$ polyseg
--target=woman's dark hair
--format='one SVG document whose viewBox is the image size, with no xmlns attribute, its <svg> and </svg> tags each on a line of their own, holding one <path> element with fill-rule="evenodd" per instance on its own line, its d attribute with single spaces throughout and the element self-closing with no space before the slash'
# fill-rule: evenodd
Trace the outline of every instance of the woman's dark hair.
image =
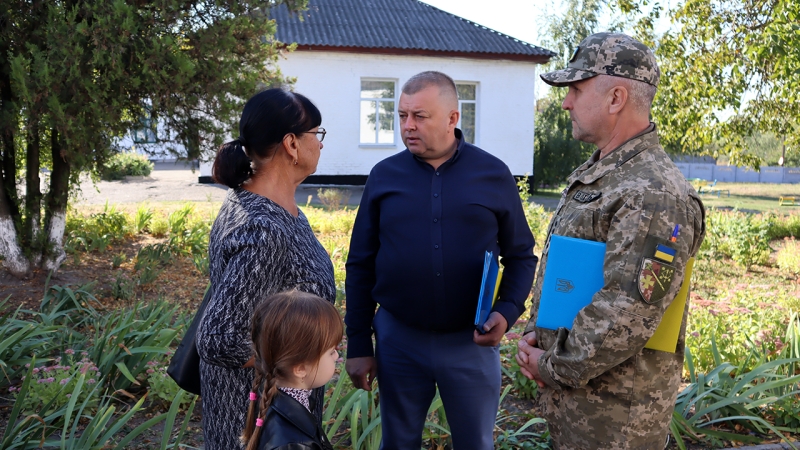
<svg viewBox="0 0 800 450">
<path fill-rule="evenodd" d="M 237 188 L 254 174 L 250 163 L 254 159 L 259 160 L 270 157 L 274 152 L 276 147 L 287 134 L 305 132 L 321 125 L 321 114 L 317 107 L 305 96 L 278 88 L 273 88 L 258 93 L 248 100 L 243 110 L 239 125 L 240 137 L 222 145 L 218 151 L 212 169 L 212 177 L 216 183 L 223 184 L 231 188 Z"/>
<path fill-rule="evenodd" d="M 327 350 L 339 344 L 343 336 L 343 325 L 341 317 L 333 304 L 313 294 L 294 290 L 269 296 L 255 307 L 252 324 L 251 335 L 255 352 L 255 375 L 252 392 L 257 393 L 256 399 L 250 401 L 245 428 L 240 440 L 246 445 L 246 450 L 257 450 L 260 438 L 257 419 L 264 420 L 270 405 L 278 390 L 277 378 L 290 379 L 293 367 L 302 364 L 316 364 Z"/>
</svg>

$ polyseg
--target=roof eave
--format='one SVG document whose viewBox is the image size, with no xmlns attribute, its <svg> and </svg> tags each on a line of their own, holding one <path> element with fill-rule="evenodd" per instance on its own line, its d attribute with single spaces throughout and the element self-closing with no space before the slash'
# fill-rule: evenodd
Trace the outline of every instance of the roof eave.
<svg viewBox="0 0 800 450">
<path fill-rule="evenodd" d="M 321 51 L 347 53 L 396 55 L 409 56 L 407 55 L 442 57 L 456 57 L 472 59 L 495 60 L 506 60 L 528 62 L 539 64 L 547 64 L 553 56 L 547 55 L 536 55 L 501 53 L 473 52 L 455 51 L 445 51 L 421 49 L 389 48 L 341 46 L 298 44 L 295 51 Z"/>
</svg>

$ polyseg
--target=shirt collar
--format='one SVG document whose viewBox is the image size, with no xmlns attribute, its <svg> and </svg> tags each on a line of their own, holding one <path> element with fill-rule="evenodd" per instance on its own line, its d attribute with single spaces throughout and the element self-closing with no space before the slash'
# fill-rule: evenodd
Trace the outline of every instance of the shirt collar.
<svg viewBox="0 0 800 450">
<path fill-rule="evenodd" d="M 570 176 L 568 180 L 569 185 L 576 181 L 580 181 L 584 184 L 590 184 L 610 172 L 618 168 L 648 148 L 659 145 L 659 141 L 657 131 L 655 124 L 651 122 L 649 127 L 642 132 L 627 141 L 612 151 L 603 158 L 599 158 L 600 150 L 596 150 L 589 159 L 577 169 Z"/>
<path fill-rule="evenodd" d="M 302 389 L 298 388 L 284 387 L 278 387 L 278 389 L 282 391 L 302 404 L 306 409 L 310 411 L 310 403 L 309 399 L 312 392 L 312 390 Z"/>
</svg>

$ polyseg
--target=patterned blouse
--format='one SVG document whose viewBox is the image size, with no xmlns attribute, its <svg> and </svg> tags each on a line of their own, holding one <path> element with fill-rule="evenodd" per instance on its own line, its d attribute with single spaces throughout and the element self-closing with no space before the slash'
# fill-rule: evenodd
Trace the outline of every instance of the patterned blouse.
<svg viewBox="0 0 800 450">
<path fill-rule="evenodd" d="M 317 239 L 301 210 L 296 218 L 282 207 L 264 197 L 240 188 L 229 190 L 211 231 L 209 244 L 210 276 L 214 293 L 197 332 L 196 341 L 201 360 L 200 364 L 202 396 L 203 426 L 206 450 L 227 450 L 243 448 L 239 440 L 244 424 L 255 370 L 241 368 L 253 355 L 251 340 L 251 322 L 255 304 L 271 294 L 296 289 L 314 294 L 333 302 L 336 292 L 332 263 L 327 253 Z M 314 414 L 321 418 L 321 390 L 317 389 L 312 397 Z"/>
<path fill-rule="evenodd" d="M 303 405 L 306 409 L 310 411 L 310 406 L 309 399 L 313 391 L 304 389 L 285 387 L 278 387 L 278 389 L 282 391 Z"/>
</svg>

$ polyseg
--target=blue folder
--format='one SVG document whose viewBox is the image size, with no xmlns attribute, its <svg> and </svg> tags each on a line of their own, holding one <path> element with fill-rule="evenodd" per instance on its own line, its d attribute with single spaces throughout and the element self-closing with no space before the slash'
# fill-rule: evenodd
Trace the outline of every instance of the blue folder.
<svg viewBox="0 0 800 450">
<path fill-rule="evenodd" d="M 499 265 L 497 259 L 494 257 L 493 252 L 487 251 L 485 255 L 482 276 L 481 285 L 474 323 L 476 329 L 482 334 L 484 333 L 483 327 L 491 312 L 494 302 L 496 299 L 502 275 L 499 271 Z"/>
<path fill-rule="evenodd" d="M 547 264 L 545 271 L 536 324 L 537 327 L 556 330 L 561 327 L 571 329 L 575 318 L 580 310 L 591 303 L 592 296 L 603 287 L 603 265 L 606 247 L 605 243 L 553 235 L 550 241 Z M 647 349 L 675 353 L 691 281 L 694 258 L 690 258 L 687 262 L 681 288 L 678 294 L 665 311 L 657 329 L 645 345 Z"/>
<path fill-rule="evenodd" d="M 574 320 L 580 310 L 591 302 L 593 295 L 601 289 L 604 284 L 602 268 L 606 249 L 605 243 L 562 236 L 551 235 L 536 325 L 538 327 L 556 330 L 561 327 L 571 329 Z"/>
</svg>

